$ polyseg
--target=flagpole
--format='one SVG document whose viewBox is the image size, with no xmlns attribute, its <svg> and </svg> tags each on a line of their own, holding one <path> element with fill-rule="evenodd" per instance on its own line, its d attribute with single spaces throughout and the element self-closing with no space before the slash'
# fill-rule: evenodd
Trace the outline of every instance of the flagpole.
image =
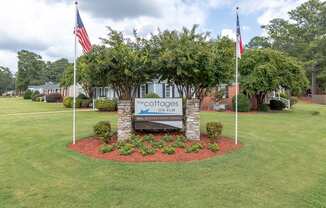
<svg viewBox="0 0 326 208">
<path fill-rule="evenodd" d="M 235 97 L 236 95 L 235 104 L 235 144 L 238 144 L 238 92 L 239 88 L 238 79 L 238 59 L 240 51 L 239 51 L 240 49 L 239 44 L 238 37 L 236 37 L 236 61 L 235 80 L 236 90 Z M 237 7 L 236 10 L 237 15 L 238 15 L 238 11 L 239 7 Z M 236 28 L 236 30 L 238 26 L 237 24 Z"/>
<path fill-rule="evenodd" d="M 74 41 L 74 65 L 73 82 L 73 136 L 72 141 L 73 139 L 73 144 L 77 143 L 76 142 L 76 70 L 77 72 L 76 68 L 77 50 L 77 36 L 76 32 L 77 24 L 77 19 L 78 3 L 79 2 L 75 1 L 75 19 L 74 36 L 75 34 Z"/>
</svg>

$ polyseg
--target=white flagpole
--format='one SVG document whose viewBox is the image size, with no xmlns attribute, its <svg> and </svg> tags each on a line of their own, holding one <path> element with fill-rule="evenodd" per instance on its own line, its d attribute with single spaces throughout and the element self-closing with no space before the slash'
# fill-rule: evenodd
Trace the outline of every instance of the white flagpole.
<svg viewBox="0 0 326 208">
<path fill-rule="evenodd" d="M 238 92 L 239 88 L 238 83 L 238 61 L 240 50 L 239 42 L 238 37 L 237 31 L 236 33 L 236 64 L 235 81 L 236 89 L 235 110 L 235 144 L 238 144 Z M 239 8 L 237 6 L 236 10 L 237 16 L 238 14 L 238 10 Z M 236 32 L 237 30 L 237 24 L 236 26 Z"/>
<path fill-rule="evenodd" d="M 75 1 L 75 24 L 74 33 L 75 37 L 74 38 L 74 65 L 73 82 L 73 139 L 73 144 L 77 143 L 76 142 L 76 68 L 77 50 L 77 36 L 76 32 L 77 24 L 77 17 L 78 3 L 79 2 Z"/>
</svg>

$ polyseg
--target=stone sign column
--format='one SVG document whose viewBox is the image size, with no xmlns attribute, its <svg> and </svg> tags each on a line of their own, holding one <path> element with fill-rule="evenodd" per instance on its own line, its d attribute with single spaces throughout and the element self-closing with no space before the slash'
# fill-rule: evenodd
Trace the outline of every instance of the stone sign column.
<svg viewBox="0 0 326 208">
<path fill-rule="evenodd" d="M 132 132 L 132 115 L 131 100 L 119 100 L 118 103 L 118 117 L 117 132 L 118 140 L 127 140 Z"/>
<path fill-rule="evenodd" d="M 200 140 L 200 108 L 199 103 L 200 105 L 199 99 L 188 99 L 186 105 L 186 137 L 190 140 Z"/>
</svg>

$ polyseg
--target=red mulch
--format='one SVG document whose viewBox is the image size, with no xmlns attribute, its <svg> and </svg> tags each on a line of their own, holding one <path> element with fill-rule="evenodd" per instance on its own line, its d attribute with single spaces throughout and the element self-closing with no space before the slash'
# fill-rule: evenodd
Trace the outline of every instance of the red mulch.
<svg viewBox="0 0 326 208">
<path fill-rule="evenodd" d="M 209 142 L 207 135 L 201 135 L 201 141 L 190 141 L 186 142 L 187 146 L 193 143 L 200 142 L 205 147 L 197 153 L 185 153 L 185 150 L 182 148 L 176 148 L 175 154 L 170 155 L 164 154 L 158 149 L 154 155 L 143 156 L 139 153 L 137 148 L 131 155 L 126 156 L 120 155 L 117 150 L 104 154 L 99 151 L 99 148 L 102 144 L 100 140 L 95 137 L 91 137 L 80 140 L 74 145 L 70 143 L 69 148 L 84 155 L 90 156 L 90 157 L 108 160 L 127 162 L 181 162 L 197 160 L 201 160 L 217 156 L 220 156 L 232 151 L 239 149 L 242 145 L 241 144 L 235 145 L 234 140 L 223 137 L 218 142 L 220 149 L 219 151 L 215 153 L 207 149 L 207 146 Z M 156 134 L 154 139 L 158 140 L 163 135 Z M 112 143 L 116 143 L 113 140 Z"/>
</svg>

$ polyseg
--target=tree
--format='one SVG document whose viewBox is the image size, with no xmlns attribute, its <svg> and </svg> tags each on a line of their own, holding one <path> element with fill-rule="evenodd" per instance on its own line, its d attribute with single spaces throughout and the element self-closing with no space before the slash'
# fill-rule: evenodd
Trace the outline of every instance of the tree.
<svg viewBox="0 0 326 208">
<path fill-rule="evenodd" d="M 45 81 L 48 82 L 50 81 L 55 83 L 59 82 L 66 68 L 70 65 L 68 60 L 64 58 L 51 62 L 47 62 L 46 67 L 44 71 Z"/>
<path fill-rule="evenodd" d="M 14 80 L 13 75 L 10 70 L 10 69 L 6 67 L 0 66 L 0 95 L 9 90 L 15 89 L 14 88 Z"/>
<path fill-rule="evenodd" d="M 285 54 L 271 49 L 251 49 L 246 51 L 243 55 L 241 59 L 240 65 L 240 69 L 241 77 L 240 76 L 241 89 L 244 93 L 250 96 L 255 96 L 259 108 L 262 105 L 267 94 L 273 91 L 275 91 L 281 88 L 288 90 L 296 91 L 301 91 L 306 87 L 308 82 L 303 69 L 299 62 Z"/>
<path fill-rule="evenodd" d="M 312 91 L 315 92 L 316 85 L 315 84 L 318 73 L 323 74 L 323 72 L 326 68 L 325 62 L 321 61 L 326 59 L 326 57 L 320 58 L 323 48 L 321 47 L 315 47 L 317 43 L 321 43 L 320 41 L 325 37 L 326 29 L 326 3 L 319 0 L 309 0 L 308 2 L 304 3 L 295 9 L 289 12 L 290 20 L 276 19 L 272 20 L 266 27 L 269 36 L 272 43 L 272 47 L 285 52 L 292 56 L 293 56 L 304 62 L 309 76 L 312 78 Z"/>
<path fill-rule="evenodd" d="M 247 46 L 249 48 L 269 48 L 271 47 L 271 43 L 269 41 L 268 37 L 264 37 L 256 36 L 254 37 L 250 40 L 250 41 Z"/>
<path fill-rule="evenodd" d="M 41 56 L 34 53 L 26 50 L 23 50 L 18 52 L 18 69 L 16 83 L 16 89 L 21 92 L 26 90 L 29 84 L 30 85 L 37 85 L 44 84 L 44 74 L 45 64 Z"/>
</svg>

